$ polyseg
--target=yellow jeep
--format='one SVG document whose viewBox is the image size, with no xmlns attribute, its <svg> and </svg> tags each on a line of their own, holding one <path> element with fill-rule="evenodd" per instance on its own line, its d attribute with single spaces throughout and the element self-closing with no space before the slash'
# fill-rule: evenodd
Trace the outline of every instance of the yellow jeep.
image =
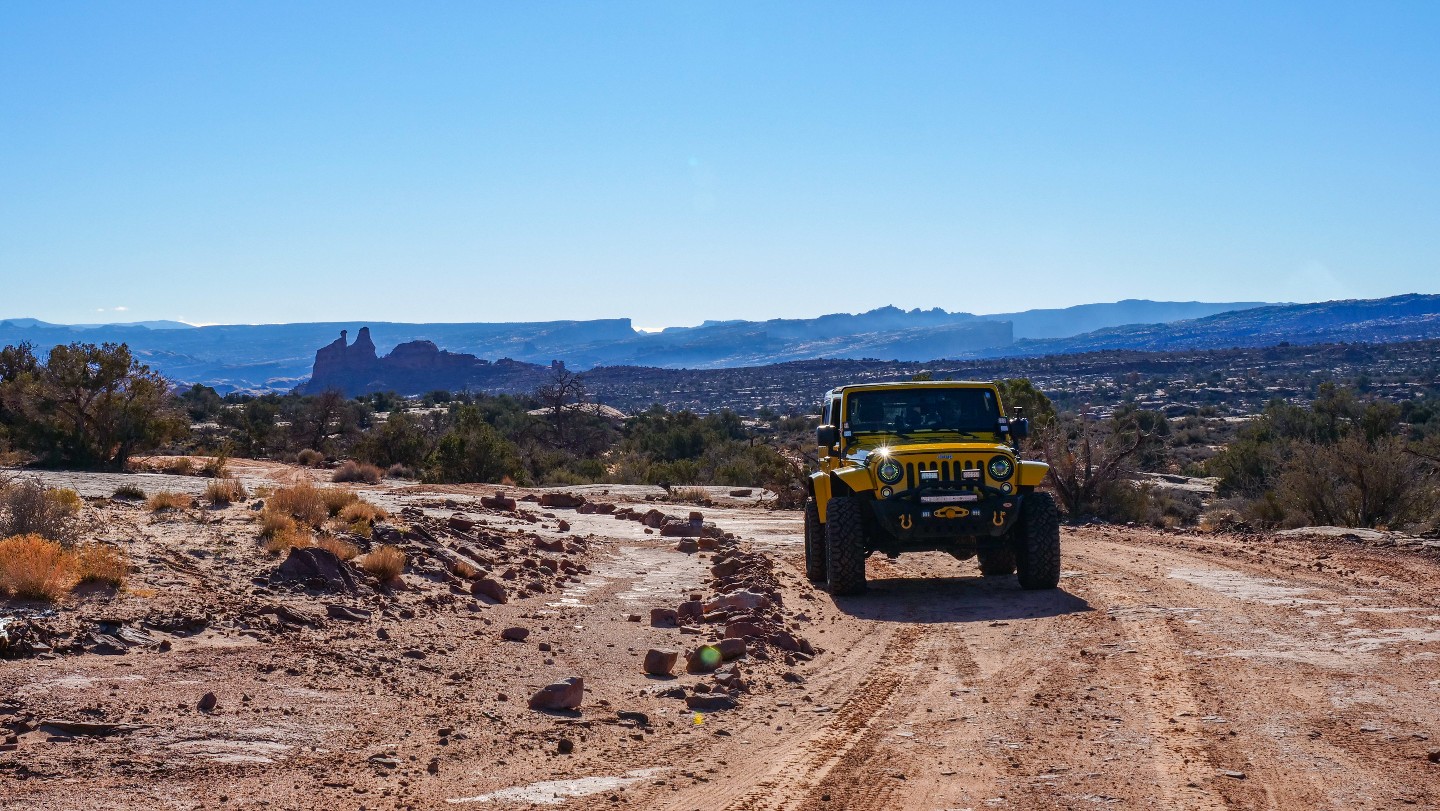
<svg viewBox="0 0 1440 811">
<path fill-rule="evenodd" d="M 1018 574 L 1019 585 L 1028 589 L 1055 589 L 1060 577 L 1059 511 L 1050 495 L 1036 490 L 1048 471 L 1048 464 L 1020 459 L 1019 443 L 1029 434 L 1028 420 L 1007 418 L 995 384 L 979 382 L 907 382 L 842 386 L 825 394 L 818 436 L 820 464 L 807 480 L 810 493 L 805 509 L 806 576 L 838 595 L 858 593 L 865 588 L 865 558 L 878 551 L 893 559 L 903 552 L 943 550 L 961 560 L 977 556 L 983 576 Z"/>
</svg>

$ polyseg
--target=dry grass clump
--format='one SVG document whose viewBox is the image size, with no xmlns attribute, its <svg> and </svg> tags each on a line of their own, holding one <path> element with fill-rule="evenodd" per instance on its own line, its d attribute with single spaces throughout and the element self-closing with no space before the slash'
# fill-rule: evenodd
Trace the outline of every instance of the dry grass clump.
<svg viewBox="0 0 1440 811">
<path fill-rule="evenodd" d="M 317 467 L 323 464 L 325 460 L 324 456 L 321 452 L 311 449 L 304 449 L 299 452 L 297 456 L 297 463 L 307 467 Z"/>
<path fill-rule="evenodd" d="M 261 536 L 268 539 L 282 532 L 295 532 L 298 528 L 297 522 L 290 516 L 267 509 L 260 513 L 259 517 L 261 528 Z"/>
<path fill-rule="evenodd" d="M 174 475 L 193 475 L 195 471 L 194 462 L 188 457 L 169 457 L 155 461 L 155 467 L 158 471 Z"/>
<path fill-rule="evenodd" d="M 229 459 L 228 454 L 222 452 L 213 457 L 207 458 L 202 464 L 200 470 L 200 475 L 206 476 L 219 479 L 224 478 L 228 478 L 228 463 Z"/>
<path fill-rule="evenodd" d="M 127 484 L 116 488 L 111 498 L 123 500 L 144 500 L 147 496 L 143 489 L 135 485 Z"/>
<path fill-rule="evenodd" d="M 71 541 L 75 535 L 75 519 L 81 505 L 79 497 L 71 490 L 49 490 L 33 480 L 16 480 L 0 479 L 0 537 L 7 537 L 33 534 L 63 542 Z"/>
<path fill-rule="evenodd" d="M 265 511 L 290 516 L 298 522 L 314 527 L 320 526 L 331 513 L 320 490 L 307 480 L 302 480 L 292 485 L 279 488 L 272 493 L 266 505 Z"/>
<path fill-rule="evenodd" d="M 186 494 L 168 491 L 161 491 L 150 497 L 146 502 L 146 509 L 152 512 L 159 512 L 171 510 L 181 510 L 190 508 L 194 502 L 194 498 Z"/>
<path fill-rule="evenodd" d="M 113 546 L 97 543 L 92 543 L 78 547 L 74 552 L 74 568 L 80 582 L 102 583 L 118 588 L 123 587 L 129 572 L 129 562 L 123 552 Z"/>
<path fill-rule="evenodd" d="M 239 480 L 232 478 L 219 478 L 207 485 L 204 495 L 205 499 L 213 506 L 227 506 L 235 502 L 244 501 L 248 496 L 246 489 Z"/>
<path fill-rule="evenodd" d="M 668 501 L 674 502 L 707 505 L 712 501 L 709 494 L 703 487 L 679 487 L 669 490 Z"/>
<path fill-rule="evenodd" d="M 332 477 L 332 482 L 361 482 L 369 484 L 378 484 L 383 477 L 384 473 L 378 466 L 367 463 L 358 463 L 352 460 L 347 460 L 334 470 Z"/>
<path fill-rule="evenodd" d="M 314 537 L 307 528 L 296 526 L 292 521 L 292 526 L 280 530 L 269 536 L 264 545 L 264 550 L 272 554 L 279 554 L 287 551 L 292 548 L 304 548 L 314 545 Z"/>
<path fill-rule="evenodd" d="M 72 515 L 78 514 L 83 505 L 83 501 L 75 490 L 67 488 L 46 489 L 45 498 L 53 504 L 56 509 L 65 514 Z"/>
<path fill-rule="evenodd" d="M 359 556 L 359 548 L 354 544 L 346 540 L 325 534 L 317 541 L 316 546 L 330 552 L 343 561 L 349 561 Z"/>
<path fill-rule="evenodd" d="M 73 558 L 61 545 L 35 534 L 26 534 L 0 540 L 0 590 L 22 599 L 55 601 L 66 593 L 75 580 Z"/>
<path fill-rule="evenodd" d="M 358 500 L 346 506 L 341 510 L 338 516 L 340 520 L 346 523 L 363 522 L 371 525 L 376 521 L 382 521 L 388 519 L 388 513 L 383 509 L 371 503 L 362 500 Z"/>
<path fill-rule="evenodd" d="M 361 562 L 362 569 L 381 580 L 385 581 L 395 578 L 404 570 L 406 563 L 406 556 L 396 547 L 389 545 L 380 545 L 364 557 Z"/>
<path fill-rule="evenodd" d="M 335 488 L 320 488 L 318 491 L 327 511 L 330 517 L 338 516 L 343 510 L 361 501 L 358 495 L 346 490 Z"/>
</svg>

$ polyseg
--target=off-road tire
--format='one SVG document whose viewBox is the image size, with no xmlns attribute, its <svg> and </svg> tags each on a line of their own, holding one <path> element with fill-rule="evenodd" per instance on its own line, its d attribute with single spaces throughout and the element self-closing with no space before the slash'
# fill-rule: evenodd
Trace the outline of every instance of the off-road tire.
<svg viewBox="0 0 1440 811">
<path fill-rule="evenodd" d="M 833 595 L 849 595 L 861 593 L 865 588 L 865 537 L 860 502 L 853 497 L 834 497 L 827 502 L 827 520 L 824 525 L 826 558 L 827 590 Z"/>
<path fill-rule="evenodd" d="M 995 544 L 981 544 L 977 550 L 977 558 L 982 576 L 989 577 L 1009 576 L 1016 572 L 1016 557 L 1013 548 L 1002 541 Z"/>
<path fill-rule="evenodd" d="M 819 520 L 818 507 L 814 499 L 807 499 L 804 508 L 804 536 L 805 570 L 808 581 L 822 583 L 826 582 L 827 559 L 825 529 Z"/>
<path fill-rule="evenodd" d="M 1012 536 L 1018 579 L 1022 588 L 1031 590 L 1052 589 L 1058 586 L 1061 572 L 1060 521 L 1059 511 L 1050 493 L 1035 492 L 1024 495 L 1019 518 Z"/>
</svg>

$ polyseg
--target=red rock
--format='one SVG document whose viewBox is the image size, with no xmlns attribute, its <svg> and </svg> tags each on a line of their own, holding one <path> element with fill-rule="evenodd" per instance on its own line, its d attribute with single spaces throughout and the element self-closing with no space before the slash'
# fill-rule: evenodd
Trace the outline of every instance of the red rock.
<svg viewBox="0 0 1440 811">
<path fill-rule="evenodd" d="M 565 547 L 563 539 L 549 539 L 536 537 L 533 542 L 534 547 L 539 550 L 553 552 L 563 552 Z"/>
<path fill-rule="evenodd" d="M 569 523 L 563 520 L 559 520 L 557 524 L 557 528 L 559 532 L 568 532 L 572 526 Z"/>
<path fill-rule="evenodd" d="M 540 689 L 529 699 L 529 707 L 534 710 L 577 710 L 582 704 L 584 687 L 583 678 L 571 677 L 559 682 L 555 682 Z"/>
<path fill-rule="evenodd" d="M 677 621 L 686 624 L 703 621 L 704 612 L 702 603 L 697 600 L 691 600 L 680 604 L 676 611 Z"/>
<path fill-rule="evenodd" d="M 645 525 L 652 528 L 659 528 L 663 526 L 665 522 L 666 516 L 657 509 L 652 508 L 643 515 L 642 520 Z"/>
<path fill-rule="evenodd" d="M 494 496 L 480 496 L 480 506 L 491 508 L 491 510 L 502 510 L 513 511 L 516 506 L 516 499 L 506 496 L 504 490 L 496 490 Z"/>
<path fill-rule="evenodd" d="M 747 648 L 745 641 L 740 638 L 727 638 L 720 641 L 717 646 L 721 653 L 724 660 L 728 661 L 742 657 L 746 654 Z"/>
<path fill-rule="evenodd" d="M 543 507 L 574 509 L 587 502 L 583 496 L 566 492 L 548 492 L 541 495 L 539 504 Z"/>
<path fill-rule="evenodd" d="M 790 633 L 785 631 L 779 631 L 772 633 L 767 640 L 777 647 L 789 651 L 797 651 L 801 650 L 800 641 Z"/>
<path fill-rule="evenodd" d="M 687 654 L 687 670 L 692 673 L 701 673 L 714 671 L 723 661 L 723 656 L 719 648 L 713 645 L 701 645 Z"/>
<path fill-rule="evenodd" d="M 742 590 L 725 594 L 704 604 L 706 613 L 723 609 L 751 611 L 768 608 L 772 603 L 771 599 L 766 595 L 746 590 Z"/>
<path fill-rule="evenodd" d="M 476 521 L 457 514 L 451 516 L 448 520 L 448 525 L 451 529 L 462 532 L 468 532 L 475 526 Z"/>
<path fill-rule="evenodd" d="M 472 582 L 470 589 L 471 595 L 488 597 L 498 603 L 508 603 L 508 596 L 504 587 L 500 582 L 486 577 L 482 577 Z"/>
<path fill-rule="evenodd" d="M 653 608 L 650 612 L 650 622 L 653 627 L 672 627 L 678 624 L 677 619 L 677 612 L 675 609 L 663 608 Z"/>
<path fill-rule="evenodd" d="M 727 623 L 725 633 L 726 638 L 764 638 L 769 630 L 760 624 L 752 621 L 741 620 Z"/>
<path fill-rule="evenodd" d="M 697 542 L 693 539 L 687 538 L 682 538 L 675 546 L 676 551 L 687 554 L 693 554 L 699 550 Z"/>
<path fill-rule="evenodd" d="M 526 640 L 530 632 L 527 628 L 517 626 L 513 626 L 503 630 L 501 634 L 502 639 L 522 642 Z"/>
<path fill-rule="evenodd" d="M 673 668 L 678 660 L 679 652 L 673 649 L 662 649 L 652 648 L 646 654 L 643 667 L 647 674 L 659 676 L 672 676 Z"/>
<path fill-rule="evenodd" d="M 700 528 L 692 524 L 681 522 L 669 522 L 662 526 L 660 534 L 665 537 L 672 537 L 691 538 L 700 536 Z"/>
</svg>

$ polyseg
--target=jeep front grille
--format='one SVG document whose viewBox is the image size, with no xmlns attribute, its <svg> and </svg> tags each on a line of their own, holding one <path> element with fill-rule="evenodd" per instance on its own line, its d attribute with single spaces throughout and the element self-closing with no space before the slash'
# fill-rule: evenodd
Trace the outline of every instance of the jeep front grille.
<svg viewBox="0 0 1440 811">
<path fill-rule="evenodd" d="M 910 489 L 919 485 L 919 471 L 934 470 L 938 471 L 940 483 L 959 481 L 961 471 L 981 467 L 983 460 L 967 459 L 962 461 L 957 459 L 953 463 L 949 460 L 935 461 L 906 462 L 904 466 L 905 476 L 905 489 Z"/>
</svg>

